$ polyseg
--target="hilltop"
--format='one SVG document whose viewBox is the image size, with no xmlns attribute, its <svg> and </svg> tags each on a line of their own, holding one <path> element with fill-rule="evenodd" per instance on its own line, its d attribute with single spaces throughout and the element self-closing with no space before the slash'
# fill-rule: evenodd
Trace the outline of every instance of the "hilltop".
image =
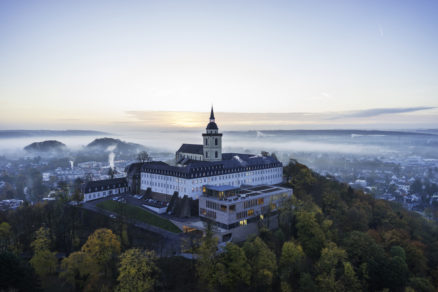
<svg viewBox="0 0 438 292">
<path fill-rule="evenodd" d="M 85 147 L 86 150 L 95 151 L 113 151 L 119 154 L 129 154 L 136 153 L 145 149 L 145 147 L 139 144 L 128 142 L 123 141 L 119 139 L 105 137 L 103 138 L 98 138 L 94 140 Z"/>
<path fill-rule="evenodd" d="M 62 152 L 67 150 L 67 148 L 65 144 L 61 142 L 54 140 L 45 140 L 47 141 L 39 142 L 35 142 L 23 148 L 25 150 L 29 152 L 38 152 L 42 153 L 57 152 Z"/>
</svg>

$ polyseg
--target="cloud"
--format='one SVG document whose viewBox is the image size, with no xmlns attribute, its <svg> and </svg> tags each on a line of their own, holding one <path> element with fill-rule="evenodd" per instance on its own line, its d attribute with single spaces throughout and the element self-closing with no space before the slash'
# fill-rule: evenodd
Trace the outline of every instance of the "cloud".
<svg viewBox="0 0 438 292">
<path fill-rule="evenodd" d="M 217 121 L 221 130 L 241 130 L 296 129 L 313 129 L 360 128 L 371 129 L 384 128 L 392 128 L 399 129 L 421 127 L 437 127 L 436 113 L 432 111 L 425 113 L 410 115 L 401 115 L 401 113 L 409 113 L 437 109 L 437 107 L 412 107 L 408 108 L 391 108 L 373 109 L 343 112 L 323 112 L 319 113 L 303 112 L 277 113 L 254 113 L 220 112 L 215 113 Z M 208 121 L 209 112 L 133 111 L 127 111 L 126 113 L 131 122 L 120 126 L 141 129 L 158 129 L 165 130 L 182 129 L 189 130 L 205 128 Z"/>
<path fill-rule="evenodd" d="M 355 118 L 365 118 L 378 116 L 383 115 L 406 113 L 435 109 L 435 107 L 411 107 L 407 108 L 384 108 L 370 109 L 350 112 L 345 114 L 341 114 L 330 118 L 328 119 L 332 119 Z"/>
</svg>

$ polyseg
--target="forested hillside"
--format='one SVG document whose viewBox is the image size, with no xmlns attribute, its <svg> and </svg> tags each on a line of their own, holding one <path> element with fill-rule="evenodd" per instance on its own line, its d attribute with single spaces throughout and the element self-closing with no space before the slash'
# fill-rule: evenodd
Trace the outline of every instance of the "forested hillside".
<svg viewBox="0 0 438 292">
<path fill-rule="evenodd" d="M 124 225 L 104 218 L 92 218 L 71 208 L 65 209 L 58 205 L 28 206 L 1 216 L 0 235 L 0 289 L 17 289 L 24 292 L 32 284 L 48 291 L 55 286 L 65 291 L 93 291 L 98 287 L 111 291 L 348 291 L 435 291 L 438 284 L 438 236 L 436 223 L 428 222 L 418 214 L 407 211 L 396 205 L 372 197 L 327 177 L 322 177 L 293 160 L 284 170 L 286 185 L 294 188 L 294 197 L 279 210 L 279 229 L 271 231 L 260 221 L 260 236 L 255 236 L 240 244 L 228 244 L 222 252 L 217 252 L 217 242 L 210 227 L 206 237 L 192 245 L 198 260 L 189 260 L 179 257 L 160 258 L 155 254 L 131 242 L 131 230 Z M 65 259 L 56 260 L 59 251 L 65 253 Z M 89 227 L 85 225 L 88 220 L 92 220 Z"/>
</svg>

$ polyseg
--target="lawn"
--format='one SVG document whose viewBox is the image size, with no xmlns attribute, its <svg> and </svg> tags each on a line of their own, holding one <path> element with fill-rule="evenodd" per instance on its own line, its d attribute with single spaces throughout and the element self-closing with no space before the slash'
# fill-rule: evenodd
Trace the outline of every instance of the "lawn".
<svg viewBox="0 0 438 292">
<path fill-rule="evenodd" d="M 179 233 L 182 231 L 170 221 L 154 214 L 143 209 L 142 208 L 118 202 L 117 201 L 107 200 L 97 204 L 97 207 L 111 211 L 119 214 L 123 213 L 128 217 L 148 224 L 153 225 L 171 232 L 175 233 Z"/>
</svg>

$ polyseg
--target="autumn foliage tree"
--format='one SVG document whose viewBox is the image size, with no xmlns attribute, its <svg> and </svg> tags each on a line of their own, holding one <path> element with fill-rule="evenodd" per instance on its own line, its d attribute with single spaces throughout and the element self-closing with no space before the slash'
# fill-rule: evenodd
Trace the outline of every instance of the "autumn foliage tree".
<svg viewBox="0 0 438 292">
<path fill-rule="evenodd" d="M 72 253 L 68 257 L 64 259 L 61 266 L 62 270 L 59 276 L 70 284 L 76 287 L 85 287 L 85 290 L 90 291 L 96 289 L 109 291 L 114 284 L 115 280 L 117 260 L 120 253 L 120 243 L 115 234 L 109 229 L 103 228 L 97 230 L 88 237 L 88 239 L 82 247 L 80 251 Z"/>
<path fill-rule="evenodd" d="M 126 291 L 139 292 L 143 291 L 145 292 L 154 290 L 154 286 L 156 281 L 156 274 L 158 273 L 158 269 L 155 263 L 156 259 L 154 252 L 148 251 L 144 251 L 134 248 L 126 251 L 120 255 L 119 274 L 117 280 L 119 283 L 116 290 L 122 292 Z"/>
<path fill-rule="evenodd" d="M 36 238 L 31 244 L 34 251 L 34 254 L 30 261 L 30 263 L 33 267 L 38 275 L 42 278 L 48 275 L 55 273 L 57 266 L 57 260 L 55 254 L 55 252 L 51 252 L 49 248 L 50 246 L 49 229 L 42 227 L 36 232 Z"/>
</svg>

